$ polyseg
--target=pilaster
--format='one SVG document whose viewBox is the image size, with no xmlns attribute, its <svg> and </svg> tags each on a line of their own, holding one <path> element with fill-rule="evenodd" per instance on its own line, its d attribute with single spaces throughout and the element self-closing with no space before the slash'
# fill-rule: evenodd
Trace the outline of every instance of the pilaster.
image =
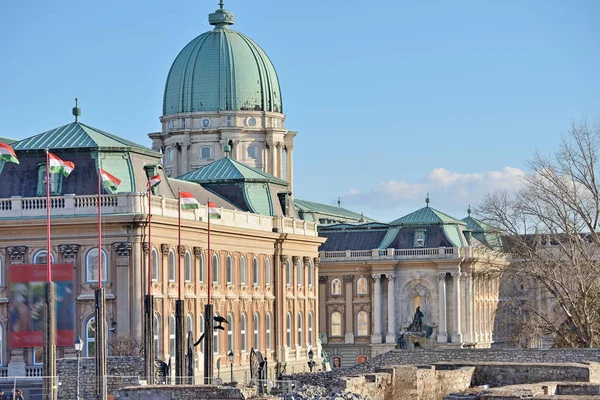
<svg viewBox="0 0 600 400">
<path fill-rule="evenodd" d="M 461 272 L 459 271 L 457 272 L 452 272 L 451 274 L 453 278 L 454 305 L 454 331 L 452 334 L 452 343 L 462 343 L 461 313 L 461 301 L 460 282 Z"/>
<path fill-rule="evenodd" d="M 376 344 L 382 342 L 381 321 L 381 274 L 373 274 L 372 277 L 374 281 L 373 300 L 373 313 L 374 329 L 373 334 L 371 338 L 371 343 Z"/>
<path fill-rule="evenodd" d="M 354 275 L 344 275 L 345 287 L 345 314 L 346 312 L 345 321 L 345 343 L 350 344 L 354 343 L 355 335 L 354 336 L 353 322 L 354 320 L 352 303 L 353 297 L 353 287 Z"/>
<path fill-rule="evenodd" d="M 446 343 L 448 339 L 446 319 L 447 310 L 446 303 L 446 273 L 440 273 L 437 275 L 438 281 L 439 313 L 439 319 L 437 339 L 438 343 Z"/>
<path fill-rule="evenodd" d="M 395 284 L 396 274 L 385 274 L 388 281 L 388 292 L 387 307 L 388 317 L 388 331 L 386 337 L 386 343 L 395 343 L 396 339 L 396 329 L 395 306 Z"/>
</svg>

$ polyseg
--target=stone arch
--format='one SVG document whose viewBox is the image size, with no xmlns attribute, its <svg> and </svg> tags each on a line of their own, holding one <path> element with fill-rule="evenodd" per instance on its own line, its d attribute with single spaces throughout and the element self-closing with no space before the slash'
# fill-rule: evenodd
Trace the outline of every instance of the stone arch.
<svg viewBox="0 0 600 400">
<path fill-rule="evenodd" d="M 437 293 L 434 285 L 430 282 L 424 279 L 417 278 L 408 281 L 403 287 L 400 292 L 399 315 L 399 321 L 398 328 L 402 329 L 411 324 L 417 306 L 421 306 L 421 310 L 424 314 L 423 321 L 424 325 L 438 325 L 437 320 L 438 315 L 437 298 Z"/>
</svg>

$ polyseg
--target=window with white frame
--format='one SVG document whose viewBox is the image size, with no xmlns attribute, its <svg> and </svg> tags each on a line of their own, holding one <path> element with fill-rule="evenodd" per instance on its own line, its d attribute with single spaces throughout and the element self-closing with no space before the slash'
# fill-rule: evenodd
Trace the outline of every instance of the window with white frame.
<svg viewBox="0 0 600 400">
<path fill-rule="evenodd" d="M 213 346 L 214 346 L 213 350 L 213 354 L 220 354 L 220 336 L 219 334 L 220 330 L 213 330 Z"/>
<path fill-rule="evenodd" d="M 368 295 L 368 282 L 366 278 L 365 277 L 361 277 L 357 279 L 356 284 L 356 291 L 358 295 Z"/>
<path fill-rule="evenodd" d="M 255 159 L 257 159 L 257 147 L 252 145 L 248 147 L 247 152 L 248 158 Z"/>
<path fill-rule="evenodd" d="M 43 361 L 43 348 L 39 347 L 37 348 L 33 348 L 32 351 L 32 364 L 35 365 L 42 365 Z"/>
<path fill-rule="evenodd" d="M 309 337 L 308 338 L 308 342 L 311 347 L 313 346 L 313 313 L 311 312 L 309 312 L 308 317 L 308 333 Z"/>
<path fill-rule="evenodd" d="M 200 330 L 199 338 L 205 331 L 205 323 L 204 316 L 203 314 L 199 314 Z"/>
<path fill-rule="evenodd" d="M 4 285 L 3 284 L 4 279 L 3 278 L 3 274 L 2 270 L 3 272 L 2 265 L 2 258 L 0 258 L 0 286 Z M 1 363 L 0 361 L 0 365 L 2 365 Z M 1 354 L 0 356 L 1 358 Z"/>
<path fill-rule="evenodd" d="M 193 319 L 192 315 L 188 313 L 186 317 L 186 328 L 184 332 L 185 337 L 186 341 L 190 331 L 193 335 L 193 327 L 194 329 Z"/>
<path fill-rule="evenodd" d="M 341 336 L 342 333 L 341 328 L 341 324 L 342 318 L 341 313 L 336 311 L 331 314 L 330 319 L 330 328 L 331 336 Z"/>
<path fill-rule="evenodd" d="M 292 347 L 292 317 L 290 312 L 288 312 L 286 318 L 286 344 L 288 347 Z"/>
<path fill-rule="evenodd" d="M 152 249 L 151 257 L 152 259 L 152 281 L 158 281 L 159 279 L 159 260 L 158 253 L 156 249 Z"/>
<path fill-rule="evenodd" d="M 314 282 L 314 266 L 312 262 L 313 261 L 309 261 L 308 266 L 308 286 L 313 286 Z"/>
<path fill-rule="evenodd" d="M 259 314 L 258 313 L 254 313 L 253 320 L 253 349 L 258 350 L 260 346 L 260 338 L 259 334 L 260 326 Z"/>
<path fill-rule="evenodd" d="M 176 281 L 177 272 L 176 265 L 176 259 L 174 250 L 170 249 L 168 257 L 169 273 L 169 281 L 172 282 Z"/>
<path fill-rule="evenodd" d="M 85 342 L 84 353 L 85 357 L 91 357 L 95 356 L 96 352 L 96 327 L 95 318 L 91 316 L 88 320 L 85 326 Z"/>
<path fill-rule="evenodd" d="M 300 311 L 297 317 L 297 345 L 301 347 L 303 343 L 303 315 Z"/>
<path fill-rule="evenodd" d="M 426 243 L 426 231 L 422 229 L 420 229 L 415 231 L 414 236 L 414 247 L 425 247 Z"/>
<path fill-rule="evenodd" d="M 210 159 L 211 157 L 211 147 L 209 146 L 202 146 L 200 150 L 202 159 Z"/>
<path fill-rule="evenodd" d="M 203 283 L 205 281 L 204 270 L 204 257 L 202 253 L 200 254 L 199 263 L 199 282 Z"/>
<path fill-rule="evenodd" d="M 226 275 L 228 284 L 232 284 L 233 282 L 233 266 L 232 257 L 228 255 L 227 260 Z"/>
<path fill-rule="evenodd" d="M 33 263 L 36 264 L 46 264 L 47 262 L 47 251 L 45 250 L 41 250 L 36 253 L 35 254 L 33 258 Z M 55 263 L 55 258 L 52 252 L 51 254 L 51 263 Z"/>
<path fill-rule="evenodd" d="M 213 283 L 218 284 L 219 282 L 219 260 L 217 254 L 213 254 L 212 267 L 212 279 Z"/>
<path fill-rule="evenodd" d="M 156 357 L 158 357 L 160 353 L 160 328 L 159 317 L 157 313 L 155 313 L 153 317 L 153 321 L 154 347 L 154 353 Z"/>
<path fill-rule="evenodd" d="M 187 253 L 186 251 L 184 261 L 185 259 L 185 268 L 184 266 L 185 272 L 185 281 L 187 282 L 191 282 L 192 280 L 192 260 L 191 255 L 188 251 Z"/>
<path fill-rule="evenodd" d="M 247 321 L 246 314 L 242 312 L 240 322 L 240 334 L 241 342 L 240 347 L 242 352 L 246 352 L 247 350 Z"/>
<path fill-rule="evenodd" d="M 288 259 L 286 262 L 286 283 L 288 286 L 292 285 L 292 273 L 291 269 L 292 269 L 290 260 Z"/>
<path fill-rule="evenodd" d="M 266 348 L 271 350 L 272 346 L 272 337 L 271 333 L 272 325 L 270 312 L 266 314 L 265 322 L 266 342 Z"/>
<path fill-rule="evenodd" d="M 240 284 L 242 285 L 246 285 L 247 272 L 246 265 L 246 259 L 243 255 L 240 259 Z"/>
<path fill-rule="evenodd" d="M 259 262 L 257 258 L 258 257 L 254 257 L 253 262 L 253 284 L 256 285 L 254 286 L 259 285 Z"/>
<path fill-rule="evenodd" d="M 270 258 L 267 257 L 265 260 L 265 284 L 268 286 L 272 285 L 271 284 L 271 265 Z"/>
<path fill-rule="evenodd" d="M 88 251 L 86 255 L 86 282 L 98 282 L 98 250 L 99 249 L 95 248 Z M 107 281 L 107 258 L 106 253 L 103 249 L 101 252 L 102 276 L 102 281 L 105 282 Z"/>
<path fill-rule="evenodd" d="M 228 352 L 233 350 L 233 346 L 234 340 L 233 335 L 234 327 L 233 329 L 234 320 L 233 315 L 229 312 L 227 319 L 228 324 L 227 337 L 227 348 Z"/>
<path fill-rule="evenodd" d="M 175 354 L 176 332 L 176 322 L 175 317 L 176 316 L 172 315 L 169 318 L 169 356 L 174 358 Z"/>
<path fill-rule="evenodd" d="M 357 336 L 367 336 L 368 334 L 368 325 L 369 327 L 368 315 L 366 311 L 359 311 L 357 314 L 356 318 L 356 322 Z"/>
<path fill-rule="evenodd" d="M 4 364 L 4 343 L 4 325 L 0 323 L 0 366 L 3 366 Z"/>
<path fill-rule="evenodd" d="M 169 163 L 173 162 L 174 156 L 174 152 L 173 148 L 169 147 L 167 150 L 167 160 Z"/>
<path fill-rule="evenodd" d="M 50 195 L 62 195 L 62 189 L 63 175 L 60 173 L 49 173 L 50 189 Z M 38 183 L 36 192 L 37 196 L 46 196 L 46 167 L 45 163 L 38 166 Z"/>
<path fill-rule="evenodd" d="M 337 278 L 335 278 L 331 280 L 330 285 L 330 295 L 334 296 L 338 296 L 342 295 L 342 286 L 341 279 Z"/>
<path fill-rule="evenodd" d="M 304 284 L 304 267 L 303 263 L 299 260 L 298 259 L 297 266 L 297 285 L 299 286 L 303 286 Z"/>
</svg>

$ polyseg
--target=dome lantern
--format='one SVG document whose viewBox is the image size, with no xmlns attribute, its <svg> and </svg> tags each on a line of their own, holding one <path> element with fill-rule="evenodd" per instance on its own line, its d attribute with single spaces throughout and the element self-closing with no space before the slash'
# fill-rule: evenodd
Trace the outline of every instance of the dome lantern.
<svg viewBox="0 0 600 400">
<path fill-rule="evenodd" d="M 221 0 L 219 4 L 220 8 L 213 13 L 209 14 L 209 24 L 215 26 L 215 29 L 220 28 L 226 28 L 230 25 L 234 24 L 235 17 L 233 13 L 231 13 L 223 8 L 224 6 L 223 1 Z"/>
</svg>

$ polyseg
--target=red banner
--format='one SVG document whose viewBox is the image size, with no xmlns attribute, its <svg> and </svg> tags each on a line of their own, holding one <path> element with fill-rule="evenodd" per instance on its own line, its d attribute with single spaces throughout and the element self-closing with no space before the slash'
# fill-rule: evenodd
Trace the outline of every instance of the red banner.
<svg viewBox="0 0 600 400">
<path fill-rule="evenodd" d="M 44 314 L 44 306 L 46 301 L 45 282 L 47 282 L 47 264 L 17 264 L 8 267 L 10 285 L 9 316 L 10 348 L 30 348 L 43 346 Z M 56 293 L 56 312 L 57 346 L 65 346 L 72 347 L 74 343 L 75 305 L 74 278 L 73 264 L 52 264 L 52 279 L 55 283 Z"/>
</svg>

